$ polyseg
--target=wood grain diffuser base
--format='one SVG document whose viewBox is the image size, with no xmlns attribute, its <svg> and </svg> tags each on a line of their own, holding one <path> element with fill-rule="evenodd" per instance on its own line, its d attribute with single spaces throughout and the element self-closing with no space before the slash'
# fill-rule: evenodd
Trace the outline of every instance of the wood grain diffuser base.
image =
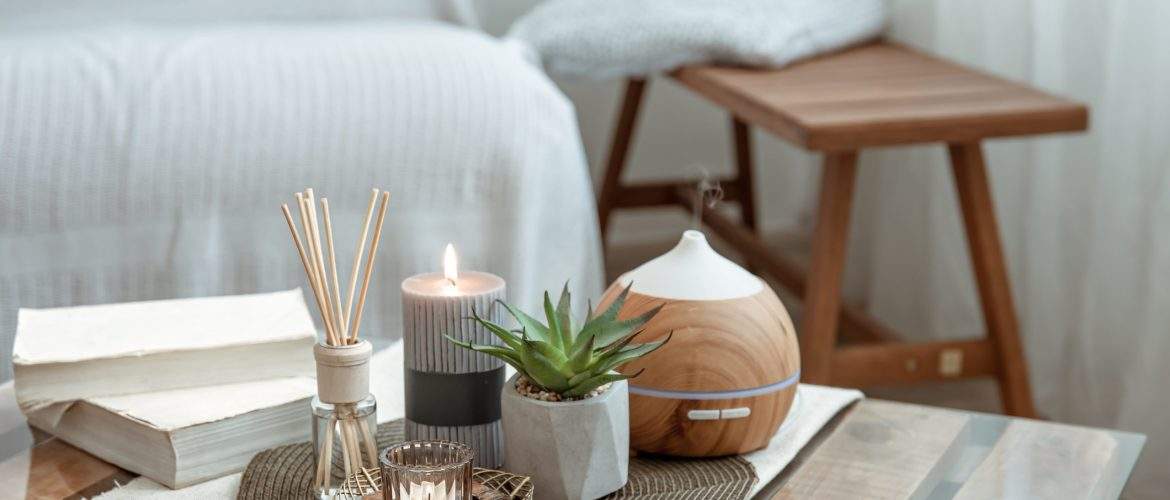
<svg viewBox="0 0 1170 500">
<path fill-rule="evenodd" d="M 663 310 L 648 323 L 638 342 L 661 340 L 673 332 L 673 339 L 660 349 L 621 368 L 622 373 L 645 372 L 629 381 L 630 403 L 631 447 L 639 451 L 681 456 L 714 456 L 743 453 L 764 447 L 783 422 L 793 402 L 800 373 L 799 350 L 793 324 L 781 301 L 764 281 L 713 251 L 700 231 L 687 231 L 674 249 L 619 277 L 605 293 L 597 310 L 603 310 L 628 285 L 633 284 L 618 318 L 630 318 L 663 304 Z"/>
</svg>

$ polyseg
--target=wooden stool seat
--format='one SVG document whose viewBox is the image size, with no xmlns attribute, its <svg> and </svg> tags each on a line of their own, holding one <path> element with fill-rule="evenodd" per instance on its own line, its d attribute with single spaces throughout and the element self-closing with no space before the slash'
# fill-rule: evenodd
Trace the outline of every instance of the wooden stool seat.
<svg viewBox="0 0 1170 500">
<path fill-rule="evenodd" d="M 1035 413 L 981 145 L 984 138 L 1085 130 L 1089 113 L 1081 104 L 888 43 L 874 43 L 774 70 L 710 66 L 686 67 L 670 75 L 696 93 L 727 110 L 731 116 L 737 175 L 721 180 L 725 200 L 741 203 L 742 221 L 735 221 L 720 211 L 704 210 L 690 180 L 632 184 L 620 182 L 647 81 L 629 80 L 612 143 L 597 207 L 603 236 L 614 209 L 675 205 L 699 214 L 706 228 L 738 250 L 749 263 L 804 299 L 800 331 L 803 382 L 851 386 L 881 385 L 972 377 L 995 377 L 1007 414 L 1032 417 Z M 947 146 L 987 332 L 986 339 L 906 343 L 859 307 L 841 303 L 840 294 L 858 151 L 864 147 L 941 142 Z M 807 268 L 769 251 L 757 234 L 750 126 L 759 127 L 808 150 L 824 152 L 818 211 Z M 837 346 L 838 335 L 861 342 Z"/>
<path fill-rule="evenodd" d="M 985 138 L 1084 130 L 1087 124 L 1087 110 L 1083 105 L 899 46 L 879 43 L 773 70 L 709 66 L 684 68 L 671 74 L 676 80 L 742 119 L 807 149 L 824 151 L 921 142 L 970 142 Z"/>
</svg>

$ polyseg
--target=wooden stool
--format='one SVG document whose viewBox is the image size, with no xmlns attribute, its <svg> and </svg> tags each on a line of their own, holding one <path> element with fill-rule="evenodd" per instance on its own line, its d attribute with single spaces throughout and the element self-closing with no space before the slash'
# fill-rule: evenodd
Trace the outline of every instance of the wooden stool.
<svg viewBox="0 0 1170 500">
<path fill-rule="evenodd" d="M 804 299 L 801 329 L 802 381 L 845 386 L 883 385 L 992 375 L 997 379 L 1005 413 L 1034 418 L 1035 413 L 981 145 L 984 138 L 1085 130 L 1089 114 L 1083 105 L 928 56 L 884 41 L 775 70 L 706 66 L 682 68 L 670 76 L 726 110 L 731 114 L 737 175 L 722 181 L 725 199 L 742 204 L 742 224 L 712 210 L 702 211 L 702 220 L 709 229 L 743 254 L 749 262 Z M 840 303 L 841 281 L 859 148 L 935 142 L 947 144 L 987 331 L 986 339 L 913 343 L 897 342 L 893 333 L 862 310 Z M 757 236 L 750 129 L 754 125 L 809 150 L 824 152 L 822 178 L 807 277 L 798 265 L 770 252 Z M 626 185 L 620 182 L 646 81 L 632 79 L 627 85 L 597 206 L 603 235 L 613 209 L 674 205 L 695 211 L 697 198 L 690 181 Z M 837 347 L 838 326 L 843 335 L 870 342 Z"/>
</svg>

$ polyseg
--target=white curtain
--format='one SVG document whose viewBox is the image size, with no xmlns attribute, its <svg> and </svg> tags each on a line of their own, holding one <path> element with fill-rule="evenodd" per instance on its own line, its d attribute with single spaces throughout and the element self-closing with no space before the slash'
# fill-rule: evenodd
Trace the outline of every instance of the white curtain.
<svg viewBox="0 0 1170 500">
<path fill-rule="evenodd" d="M 1049 0 L 941 1 L 894 0 L 891 4 L 891 37 L 968 65 L 1088 103 L 1092 113 L 1089 133 L 1031 139 L 993 141 L 985 145 L 999 219 L 1039 411 L 1052 420 L 1142 432 L 1150 437 L 1125 495 L 1134 498 L 1163 498 L 1170 487 L 1170 252 L 1170 29 L 1170 1 Z M 849 294 L 895 327 L 927 337 L 956 338 L 982 335 L 983 327 L 953 186 L 943 147 L 889 149 L 863 153 L 846 283 Z"/>
</svg>

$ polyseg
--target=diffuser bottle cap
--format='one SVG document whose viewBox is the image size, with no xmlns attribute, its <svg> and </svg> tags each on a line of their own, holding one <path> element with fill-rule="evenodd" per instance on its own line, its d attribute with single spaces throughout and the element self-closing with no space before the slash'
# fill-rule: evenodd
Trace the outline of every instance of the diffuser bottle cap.
<svg viewBox="0 0 1170 500">
<path fill-rule="evenodd" d="M 642 265 L 618 278 L 623 287 L 633 282 L 631 290 L 644 295 L 677 300 L 722 300 L 748 296 L 758 293 L 764 286 L 762 280 L 735 263 L 720 255 L 711 248 L 702 232 L 688 229 L 672 250 Z"/>
<path fill-rule="evenodd" d="M 371 343 L 363 339 L 355 344 L 340 346 L 332 346 L 319 343 L 314 346 L 314 355 L 317 367 L 318 396 L 321 401 L 332 404 L 343 403 L 355 403 L 365 398 L 369 393 L 369 362 L 373 350 Z"/>
</svg>

